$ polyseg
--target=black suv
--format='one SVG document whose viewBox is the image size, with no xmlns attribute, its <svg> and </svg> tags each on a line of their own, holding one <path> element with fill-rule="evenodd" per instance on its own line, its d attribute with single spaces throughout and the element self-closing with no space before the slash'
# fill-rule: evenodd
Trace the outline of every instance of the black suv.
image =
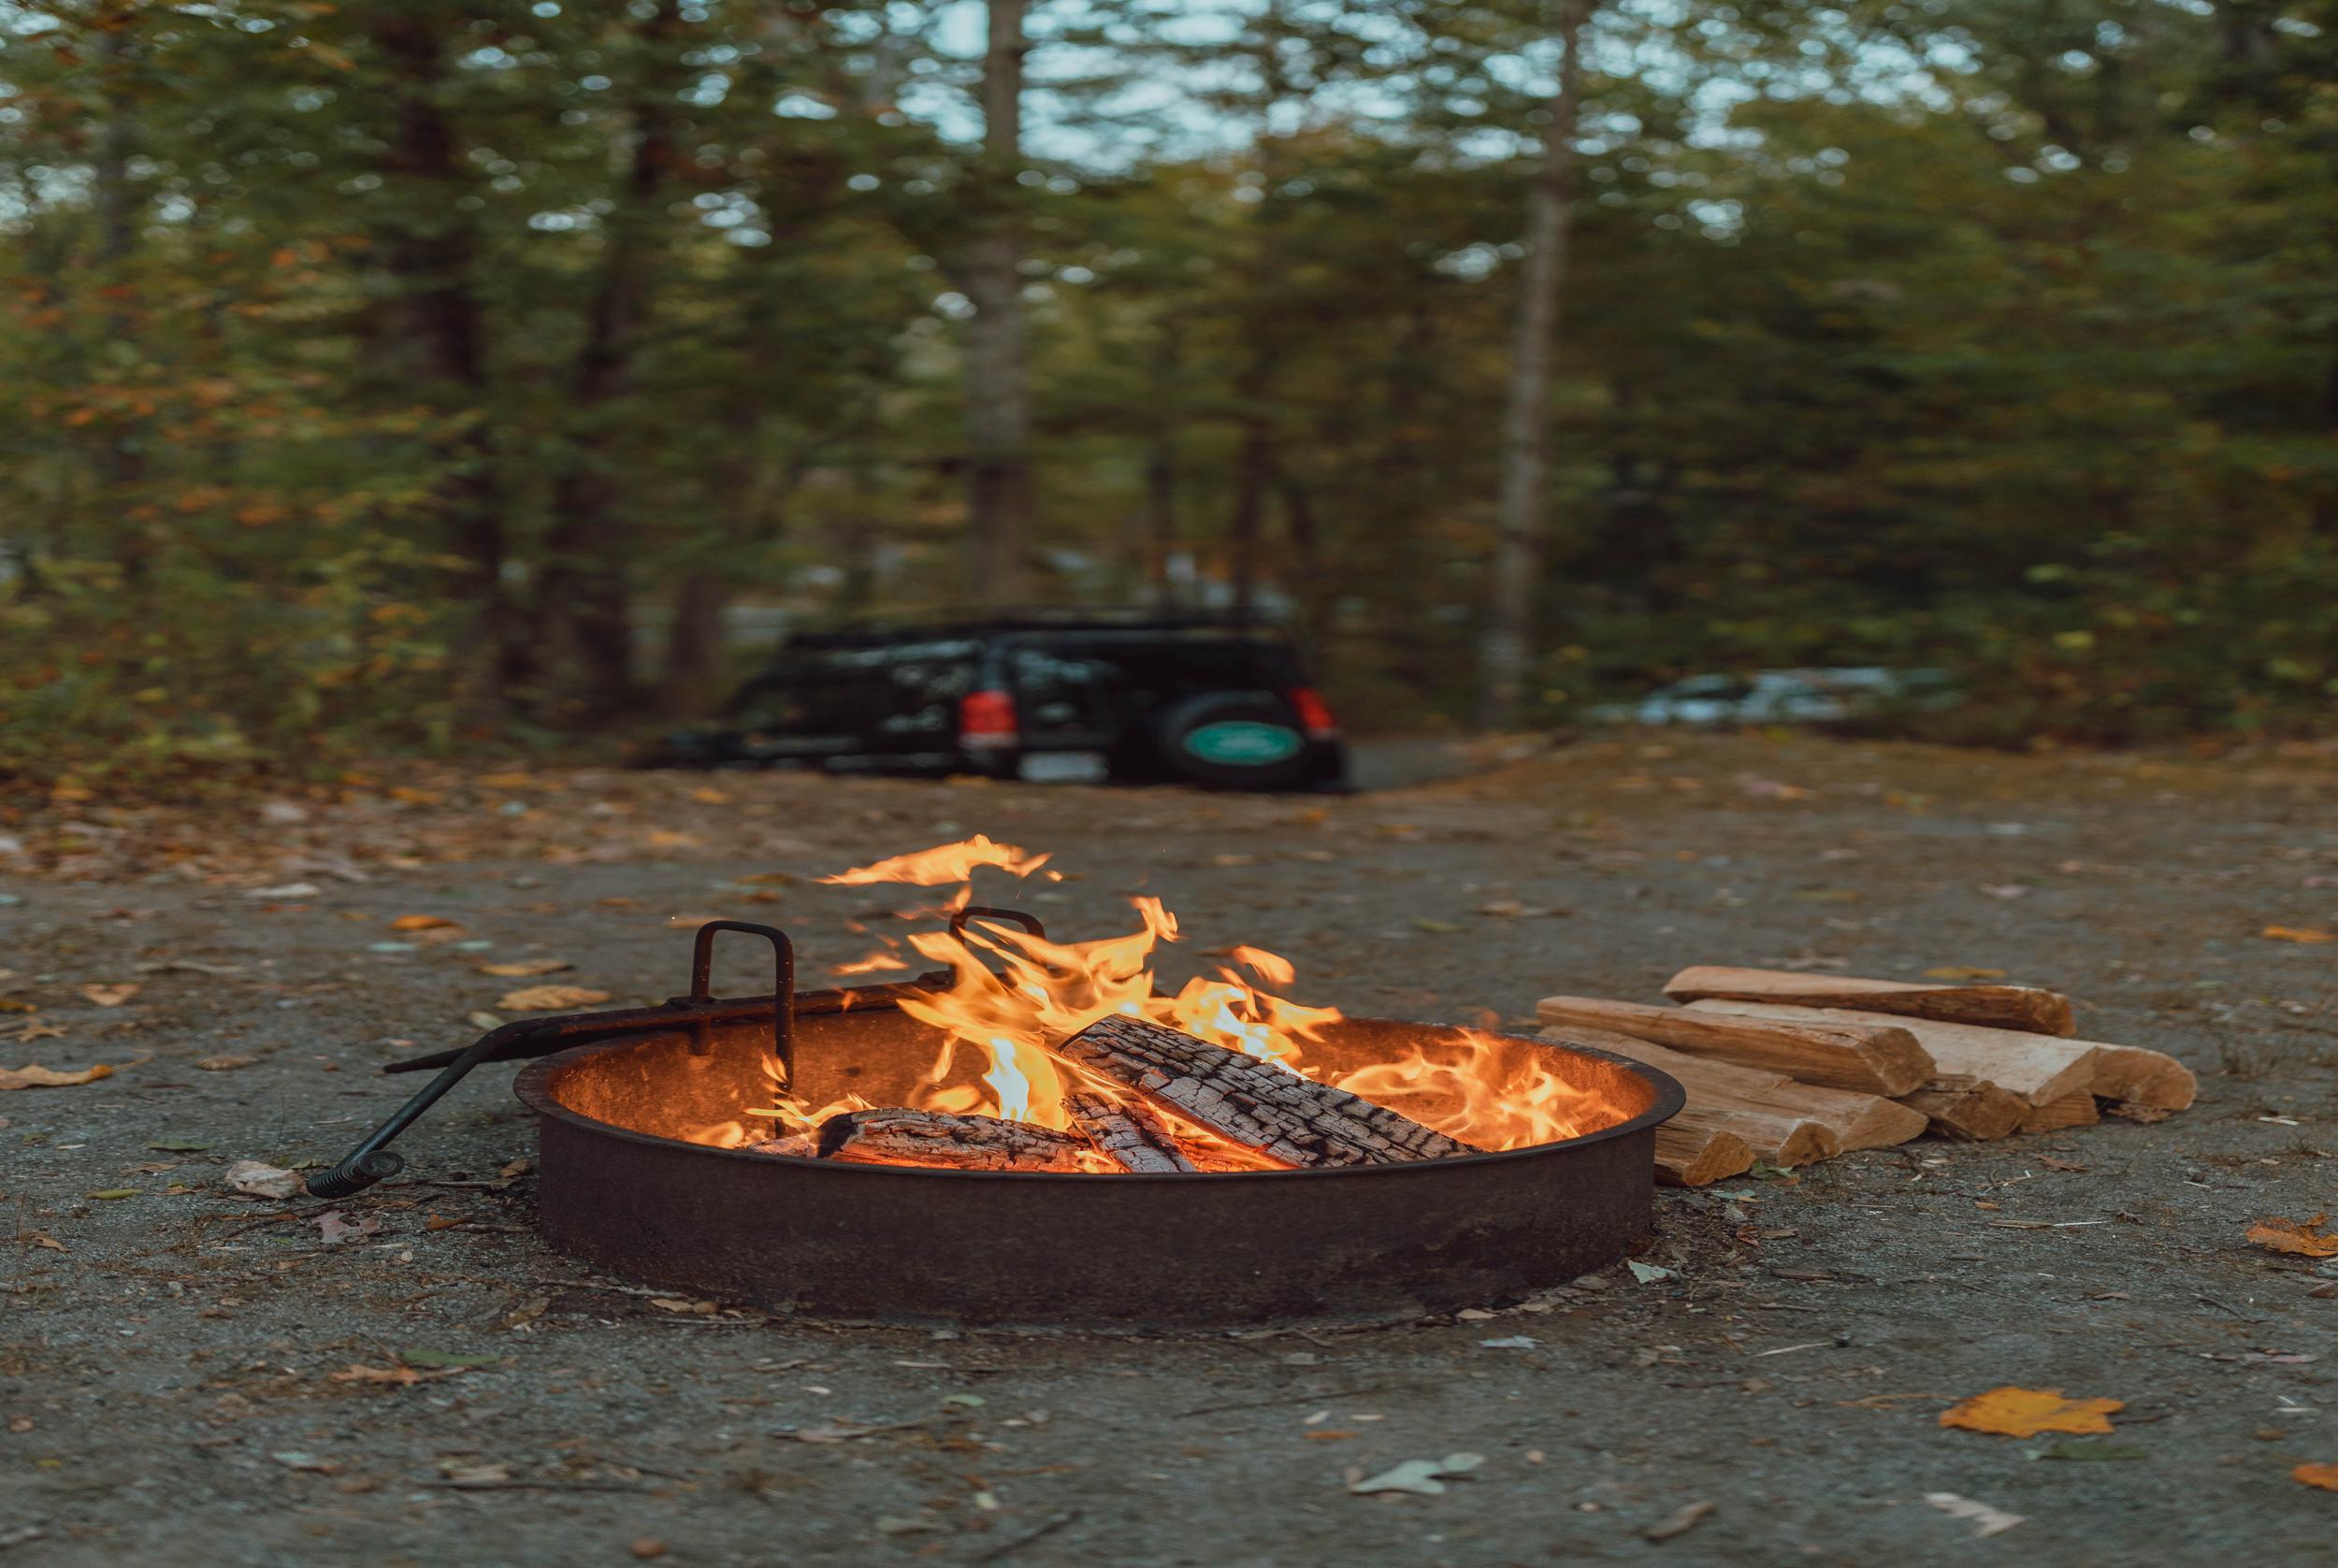
<svg viewBox="0 0 2338 1568">
<path fill-rule="evenodd" d="M 1346 784 L 1346 748 L 1331 711 L 1304 680 L 1289 642 L 1251 623 L 1212 616 L 1086 611 L 1001 614 L 799 633 L 784 643 L 773 662 L 734 694 L 715 722 L 671 736 L 657 761 L 695 766 L 809 766 L 842 773 L 973 773 L 1009 778 L 1188 784 L 1258 790 L 1339 789 Z"/>
</svg>

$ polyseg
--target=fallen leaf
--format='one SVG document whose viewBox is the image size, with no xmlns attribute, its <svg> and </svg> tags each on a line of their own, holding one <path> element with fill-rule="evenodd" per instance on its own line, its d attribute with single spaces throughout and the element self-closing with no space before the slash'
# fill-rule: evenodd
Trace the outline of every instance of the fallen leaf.
<svg viewBox="0 0 2338 1568">
<path fill-rule="evenodd" d="M 432 1214 L 427 1216 L 426 1222 L 426 1230 L 433 1232 L 440 1231 L 458 1227 L 468 1222 L 469 1216 L 447 1216 Z"/>
<path fill-rule="evenodd" d="M 731 797 L 723 791 L 710 787 L 700 787 L 690 790 L 690 799 L 700 803 L 719 805 L 730 803 Z"/>
<path fill-rule="evenodd" d="M 368 1213 L 354 1221 L 347 1219 L 339 1210 L 328 1210 L 317 1216 L 315 1222 L 319 1228 L 321 1244 L 334 1246 L 354 1238 L 360 1238 L 378 1233 L 382 1228 L 380 1218 Z"/>
<path fill-rule="evenodd" d="M 270 887 L 245 890 L 246 897 L 257 899 L 289 900 L 314 898 L 320 890 L 310 883 L 299 882 Z"/>
<path fill-rule="evenodd" d="M 1975 1537 L 1988 1537 L 2006 1532 L 2025 1522 L 2025 1517 L 2005 1512 L 1951 1492 L 1928 1492 L 1924 1495 L 1926 1503 L 1956 1518 L 1975 1521 Z"/>
<path fill-rule="evenodd" d="M 219 1055 L 198 1059 L 194 1065 L 199 1070 L 210 1072 L 220 1072 L 232 1071 L 254 1064 L 258 1058 L 247 1056 Z"/>
<path fill-rule="evenodd" d="M 497 1003 L 499 1008 L 526 1012 L 555 1012 L 595 1005 L 611 1000 L 611 993 L 574 985 L 539 985 L 515 989 L 501 997 Z"/>
<path fill-rule="evenodd" d="M 280 1200 L 290 1199 L 302 1189 L 301 1178 L 293 1171 L 245 1158 L 232 1163 L 224 1173 L 224 1183 L 230 1190 L 244 1195 Z"/>
<path fill-rule="evenodd" d="M 288 1451 L 273 1453 L 270 1457 L 278 1463 L 294 1470 L 326 1474 L 338 1474 L 343 1467 L 340 1463 L 323 1460 L 304 1452 Z"/>
<path fill-rule="evenodd" d="M 2124 1408 L 2123 1401 L 2105 1399 L 2068 1400 L 2059 1389 L 2030 1389 L 2007 1385 L 1972 1397 L 1941 1414 L 1940 1425 L 1996 1434 L 2028 1438 L 2042 1432 L 2074 1433 L 2108 1433 L 2114 1429 L 2107 1416 Z"/>
<path fill-rule="evenodd" d="M 34 1064 L 16 1070 L 0 1068 L 0 1090 L 14 1090 L 45 1086 L 74 1086 L 87 1084 L 112 1075 L 113 1067 L 102 1064 L 77 1071 L 56 1071 Z"/>
<path fill-rule="evenodd" d="M 2327 1214 L 2317 1214 L 2302 1223 L 2279 1216 L 2261 1219 L 2252 1224 L 2246 1234 L 2247 1242 L 2271 1251 L 2316 1258 L 2338 1257 L 2338 1236 L 2326 1230 Z"/>
<path fill-rule="evenodd" d="M 1945 981 L 1996 980 L 2003 978 L 2008 972 L 2002 969 L 1970 966 L 1941 966 L 1925 970 L 1922 973 L 1924 978 Z"/>
<path fill-rule="evenodd" d="M 2338 1463 L 2321 1462 L 2306 1462 L 2295 1466 L 2290 1473 L 2292 1479 L 2304 1485 L 2338 1492 Z"/>
<path fill-rule="evenodd" d="M 455 1375 L 466 1369 L 458 1367 L 426 1371 L 405 1365 L 382 1368 L 353 1364 L 342 1371 L 327 1374 L 333 1382 L 399 1386 L 411 1386 L 426 1381 Z"/>
<path fill-rule="evenodd" d="M 2259 933 L 2261 938 L 2301 943 L 2322 943 L 2338 942 L 2338 933 L 2309 928 L 2297 928 L 2276 925 L 2270 925 L 2263 928 Z"/>
<path fill-rule="evenodd" d="M 410 914 L 395 918 L 388 924 L 391 929 L 401 931 L 416 931 L 455 928 L 460 925 L 458 921 L 443 916 L 428 914 Z"/>
<path fill-rule="evenodd" d="M 494 1488 L 507 1484 L 512 1479 L 511 1468 L 507 1464 L 443 1460 L 440 1466 L 441 1474 L 447 1485 L 456 1488 Z"/>
<path fill-rule="evenodd" d="M 1999 884 L 1995 885 L 1979 885 L 1977 890 L 1985 896 L 2002 899 L 2015 899 L 2028 896 L 2030 890 L 2028 886 L 2018 884 Z"/>
<path fill-rule="evenodd" d="M 98 1007 L 110 1008 L 123 1005 L 141 989 L 141 985 L 136 983 L 91 984 L 79 986 L 79 994 Z"/>
<path fill-rule="evenodd" d="M 90 1192 L 86 1196 L 94 1200 L 115 1201 L 141 1195 L 141 1189 L 123 1187 L 104 1189 Z"/>
<path fill-rule="evenodd" d="M 564 971 L 574 967 L 569 960 L 557 958 L 535 958 L 483 964 L 477 966 L 479 973 L 498 978 L 527 978 Z"/>
<path fill-rule="evenodd" d="M 714 1316 L 719 1309 L 718 1304 L 711 1301 L 696 1301 L 674 1298 L 651 1298 L 651 1305 L 671 1313 L 700 1316 Z"/>
<path fill-rule="evenodd" d="M 501 1027 L 508 1021 L 498 1014 L 482 1010 L 475 1010 L 466 1014 L 466 1021 L 473 1027 L 485 1030 L 491 1030 Z"/>
<path fill-rule="evenodd" d="M 1433 934 L 1451 934 L 1466 929 L 1463 926 L 1450 922 L 1420 915 L 1411 922 L 1415 928 Z"/>
<path fill-rule="evenodd" d="M 1502 1349 L 1533 1349 L 1540 1343 L 1531 1336 L 1519 1335 L 1480 1341 L 1481 1347 Z"/>
<path fill-rule="evenodd" d="M 1627 1260 L 1627 1265 L 1637 1283 L 1647 1284 L 1672 1277 L 1674 1271 L 1635 1260 Z"/>
<path fill-rule="evenodd" d="M 1698 1500 L 1685 1504 L 1659 1522 L 1642 1531 L 1642 1538 L 1652 1544 L 1660 1544 L 1684 1533 L 1715 1511 L 1716 1504 L 1707 1500 Z"/>
<path fill-rule="evenodd" d="M 1348 1489 L 1351 1494 L 1363 1495 L 1390 1491 L 1402 1491 L 1423 1495 L 1440 1495 L 1446 1490 L 1445 1478 L 1463 1476 L 1484 1463 L 1482 1455 L 1459 1451 L 1438 1460 L 1415 1460 L 1404 1461 L 1378 1474 L 1350 1483 Z"/>
</svg>

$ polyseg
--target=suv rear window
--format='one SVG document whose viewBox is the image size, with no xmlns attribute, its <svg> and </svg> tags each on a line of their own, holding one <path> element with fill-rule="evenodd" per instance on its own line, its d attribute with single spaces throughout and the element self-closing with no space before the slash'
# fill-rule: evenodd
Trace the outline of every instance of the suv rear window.
<svg viewBox="0 0 2338 1568">
<path fill-rule="evenodd" d="M 1298 683 L 1290 652 L 1276 643 L 1233 639 L 1142 637 L 1104 635 L 1050 637 L 1021 643 L 1014 649 L 1018 678 L 1027 672 L 1053 683 L 1061 681 L 1064 665 L 1078 664 L 1087 679 L 1102 685 L 1115 710 L 1151 710 L 1212 692 L 1269 690 L 1283 693 Z"/>
</svg>

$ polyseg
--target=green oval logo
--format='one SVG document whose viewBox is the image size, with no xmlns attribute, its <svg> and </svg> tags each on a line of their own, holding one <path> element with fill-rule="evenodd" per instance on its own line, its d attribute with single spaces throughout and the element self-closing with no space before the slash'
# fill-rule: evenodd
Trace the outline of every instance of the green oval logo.
<svg viewBox="0 0 2338 1568">
<path fill-rule="evenodd" d="M 1286 726 L 1251 721 L 1223 721 L 1196 727 L 1182 739 L 1183 748 L 1199 759 L 1212 763 L 1237 766 L 1263 766 L 1280 762 L 1298 755 L 1303 742 L 1300 734 Z"/>
</svg>

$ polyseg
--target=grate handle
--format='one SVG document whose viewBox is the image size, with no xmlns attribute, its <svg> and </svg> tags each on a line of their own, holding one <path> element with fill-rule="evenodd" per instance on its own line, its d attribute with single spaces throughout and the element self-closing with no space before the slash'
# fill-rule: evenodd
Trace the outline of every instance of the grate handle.
<svg viewBox="0 0 2338 1568">
<path fill-rule="evenodd" d="M 792 1087 L 794 1060 L 794 954 L 791 941 L 786 933 L 767 925 L 719 919 L 700 925 L 695 933 L 689 1001 L 699 1004 L 712 1003 L 712 965 L 715 934 L 728 929 L 763 938 L 771 943 L 774 952 L 773 1058 L 783 1088 Z M 701 1019 L 701 1032 L 712 1027 Z"/>
</svg>

